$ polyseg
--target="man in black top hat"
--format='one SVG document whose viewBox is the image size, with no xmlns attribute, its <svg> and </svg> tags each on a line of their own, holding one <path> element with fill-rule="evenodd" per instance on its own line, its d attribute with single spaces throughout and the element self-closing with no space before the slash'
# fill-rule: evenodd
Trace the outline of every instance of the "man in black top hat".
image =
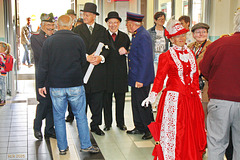
<svg viewBox="0 0 240 160">
<path fill-rule="evenodd" d="M 85 74 L 89 64 L 93 64 L 94 68 L 88 81 L 85 85 L 86 95 L 86 101 L 90 108 L 92 115 L 92 122 L 90 123 L 91 131 L 98 135 L 102 135 L 106 134 L 98 127 L 102 124 L 102 107 L 104 91 L 106 90 L 106 69 L 105 60 L 108 55 L 108 50 L 105 46 L 99 56 L 94 55 L 95 52 L 100 41 L 101 42 L 107 45 L 107 32 L 105 28 L 99 24 L 95 23 L 96 15 L 100 14 L 96 12 L 97 6 L 93 3 L 85 3 L 83 11 L 83 18 L 84 24 L 77 26 L 73 31 L 81 36 L 86 46 L 87 60 L 88 62 L 84 69 Z"/>
<path fill-rule="evenodd" d="M 41 28 L 39 33 L 31 36 L 31 46 L 34 53 L 35 69 L 36 91 L 37 101 L 39 102 L 37 106 L 36 112 L 36 116 L 34 120 L 34 135 L 37 139 L 42 140 L 43 137 L 41 131 L 42 121 L 45 117 L 46 119 L 45 134 L 45 138 L 48 139 L 49 137 L 56 138 L 55 134 L 53 116 L 52 106 L 52 102 L 49 93 L 48 81 L 46 79 L 45 84 L 45 85 L 47 89 L 47 93 L 45 98 L 39 95 L 38 90 L 37 82 L 38 72 L 38 67 L 41 54 L 42 47 L 45 40 L 54 33 L 55 27 L 54 18 L 52 13 L 49 14 L 43 13 L 40 18 L 41 20 Z"/>
<path fill-rule="evenodd" d="M 109 131 L 112 123 L 112 100 L 113 92 L 116 102 L 116 117 L 117 127 L 122 130 L 126 130 L 128 128 L 125 126 L 124 117 L 125 93 L 128 91 L 127 74 L 126 54 L 130 44 L 130 41 L 128 35 L 120 31 L 119 27 L 122 20 L 117 12 L 113 11 L 108 13 L 108 17 L 105 20 L 108 26 L 108 31 L 107 35 L 109 42 L 109 49 L 110 53 L 108 57 L 106 62 L 107 68 L 107 89 L 104 95 L 104 114 L 105 126 L 104 131 Z"/>
</svg>

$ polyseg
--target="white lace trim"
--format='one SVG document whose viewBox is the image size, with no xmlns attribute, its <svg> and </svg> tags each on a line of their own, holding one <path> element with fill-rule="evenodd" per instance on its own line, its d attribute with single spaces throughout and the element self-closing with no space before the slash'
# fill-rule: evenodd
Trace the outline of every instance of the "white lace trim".
<svg viewBox="0 0 240 160">
<path fill-rule="evenodd" d="M 183 74 L 183 67 L 180 61 L 177 56 L 176 52 L 175 51 L 171 46 L 170 49 L 169 48 L 171 56 L 173 59 L 177 67 L 178 71 L 178 73 L 179 77 L 183 84 L 185 84 Z"/>
<path fill-rule="evenodd" d="M 177 114 L 179 93 L 174 91 L 167 91 L 167 93 L 165 99 L 163 115 L 162 119 L 160 139 L 160 144 L 162 148 L 163 154 L 165 160 L 175 160 L 175 155 L 176 141 L 176 137 L 177 119 Z"/>
<path fill-rule="evenodd" d="M 175 47 L 170 47 L 170 54 L 174 61 L 176 65 L 178 70 L 178 74 L 180 79 L 185 86 L 185 84 L 183 74 L 183 68 L 182 64 L 177 55 L 177 54 L 174 49 L 178 46 L 173 46 Z M 189 60 L 191 68 L 190 76 L 191 80 L 191 84 L 193 81 L 193 75 L 196 71 L 196 66 L 195 59 L 194 55 L 189 48 L 186 48 L 189 56 L 188 60 Z M 179 46 L 178 48 L 180 48 Z"/>
</svg>

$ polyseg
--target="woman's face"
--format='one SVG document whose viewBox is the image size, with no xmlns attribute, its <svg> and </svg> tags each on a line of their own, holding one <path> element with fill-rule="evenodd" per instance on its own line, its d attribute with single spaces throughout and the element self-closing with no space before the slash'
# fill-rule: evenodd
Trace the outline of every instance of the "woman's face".
<svg viewBox="0 0 240 160">
<path fill-rule="evenodd" d="M 201 43 L 205 41 L 208 37 L 208 33 L 207 29 L 203 28 L 198 28 L 200 29 L 196 29 L 193 33 L 193 38 L 199 43 Z"/>
<path fill-rule="evenodd" d="M 172 43 L 180 47 L 183 47 L 186 43 L 186 34 L 183 34 L 175 36 L 170 39 Z"/>
<path fill-rule="evenodd" d="M 4 46 L 6 46 L 4 44 L 0 43 L 0 53 L 4 53 L 6 49 Z"/>
</svg>

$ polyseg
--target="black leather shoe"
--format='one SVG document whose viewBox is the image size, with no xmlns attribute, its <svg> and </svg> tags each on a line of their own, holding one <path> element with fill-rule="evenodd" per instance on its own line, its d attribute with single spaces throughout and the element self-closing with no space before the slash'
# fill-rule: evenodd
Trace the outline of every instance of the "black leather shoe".
<svg viewBox="0 0 240 160">
<path fill-rule="evenodd" d="M 43 138 L 41 131 L 38 131 L 34 130 L 34 134 L 35 138 L 39 139 L 40 140 L 44 139 Z"/>
<path fill-rule="evenodd" d="M 124 131 L 128 129 L 127 128 L 125 125 L 117 125 L 117 126 L 119 129 Z"/>
<path fill-rule="evenodd" d="M 66 153 L 69 149 L 69 147 L 68 147 L 64 150 L 60 150 L 59 153 L 61 155 L 66 155 Z"/>
<path fill-rule="evenodd" d="M 145 140 L 153 138 L 152 137 L 151 133 L 150 132 L 146 132 L 143 136 L 142 139 Z"/>
<path fill-rule="evenodd" d="M 139 129 L 134 128 L 133 130 L 129 130 L 125 133 L 130 134 L 143 134 L 143 132 L 138 130 Z"/>
<path fill-rule="evenodd" d="M 66 120 L 64 121 L 72 123 L 74 119 L 74 117 L 67 116 Z"/>
<path fill-rule="evenodd" d="M 94 130 L 92 129 L 91 128 L 91 132 L 93 132 L 98 135 L 101 136 L 105 135 L 105 133 L 99 128 L 98 128 Z"/>
<path fill-rule="evenodd" d="M 44 137 L 46 140 L 49 140 L 49 138 L 53 138 L 56 139 L 56 135 L 55 132 L 52 134 L 45 134 Z"/>
<path fill-rule="evenodd" d="M 105 126 L 104 131 L 109 131 L 111 127 Z"/>
</svg>

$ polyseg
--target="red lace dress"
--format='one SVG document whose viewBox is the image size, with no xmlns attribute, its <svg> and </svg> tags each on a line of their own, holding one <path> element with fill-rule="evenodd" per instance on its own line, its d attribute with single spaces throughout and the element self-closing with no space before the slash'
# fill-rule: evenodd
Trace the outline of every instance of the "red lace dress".
<svg viewBox="0 0 240 160">
<path fill-rule="evenodd" d="M 206 146 L 206 136 L 204 120 L 204 114 L 200 98 L 201 91 L 199 89 L 198 76 L 199 78 L 198 70 L 194 54 L 185 46 L 182 48 L 175 46 L 173 46 L 166 52 L 160 55 L 159 60 L 157 74 L 153 85 L 152 92 L 158 93 L 162 90 L 165 78 L 168 76 L 166 87 L 163 91 L 159 102 L 156 122 L 152 122 L 149 126 L 156 124 L 160 126 L 160 130 L 159 141 L 156 145 L 153 152 L 154 159 L 175 160 L 201 160 Z M 150 129 L 151 133 L 152 129 Z"/>
</svg>

